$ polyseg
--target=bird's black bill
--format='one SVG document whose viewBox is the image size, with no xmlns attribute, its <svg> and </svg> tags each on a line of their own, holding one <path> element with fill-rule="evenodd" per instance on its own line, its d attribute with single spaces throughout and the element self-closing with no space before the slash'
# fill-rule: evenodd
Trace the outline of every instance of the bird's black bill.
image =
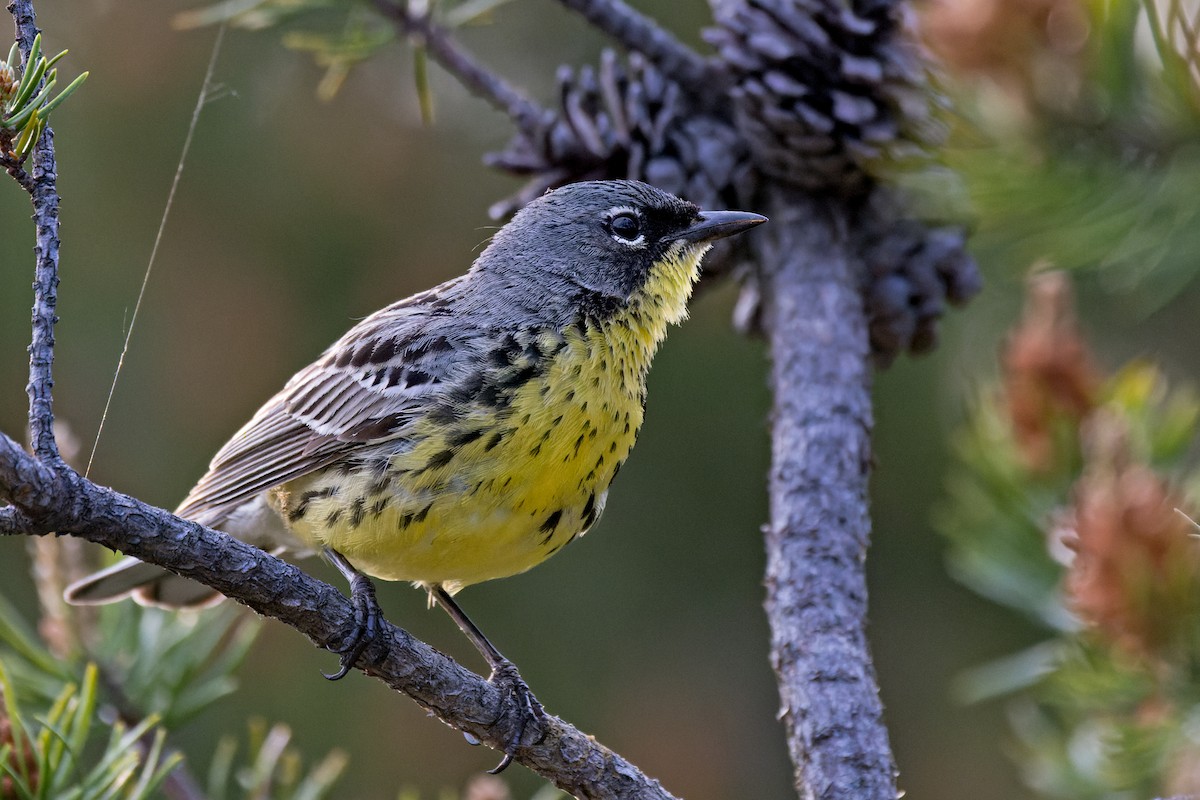
<svg viewBox="0 0 1200 800">
<path fill-rule="evenodd" d="M 767 221 L 766 217 L 755 213 L 735 211 L 702 211 L 695 223 L 677 236 L 680 240 L 699 243 L 735 235 Z"/>
</svg>

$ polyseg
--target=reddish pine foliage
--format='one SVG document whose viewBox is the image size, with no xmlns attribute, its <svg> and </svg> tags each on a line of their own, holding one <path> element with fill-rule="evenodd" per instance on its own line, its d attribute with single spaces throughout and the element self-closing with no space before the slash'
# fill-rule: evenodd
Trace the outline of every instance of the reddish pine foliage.
<svg viewBox="0 0 1200 800">
<path fill-rule="evenodd" d="M 921 28 L 924 40 L 951 72 L 986 77 L 1020 107 L 1030 110 L 1036 106 L 1061 105 L 1063 98 L 1075 96 L 1082 81 L 1082 57 L 1091 28 L 1087 10 L 1082 0 L 930 0 L 923 8 Z"/>
<path fill-rule="evenodd" d="M 1116 416 L 1098 411 L 1084 427 L 1085 473 L 1076 484 L 1068 534 L 1063 541 L 1074 553 L 1065 584 L 1069 604 L 1095 631 L 1133 654 L 1152 657 L 1170 644 L 1173 632 L 1193 619 L 1194 603 L 1191 599 L 1200 570 L 1200 543 L 1189 535 L 1195 528 L 1176 510 L 1185 507 L 1185 498 L 1147 465 L 1132 460 L 1123 423 Z"/>
<path fill-rule="evenodd" d="M 1010 334 L 1003 353 L 1004 394 L 1018 450 L 1026 466 L 1034 472 L 1046 472 L 1062 460 L 1057 448 L 1055 433 L 1065 422 L 1073 429 L 1095 408 L 1102 377 L 1076 321 L 1070 284 L 1064 272 L 1053 271 L 1035 274 L 1028 283 L 1023 317 Z"/>
</svg>

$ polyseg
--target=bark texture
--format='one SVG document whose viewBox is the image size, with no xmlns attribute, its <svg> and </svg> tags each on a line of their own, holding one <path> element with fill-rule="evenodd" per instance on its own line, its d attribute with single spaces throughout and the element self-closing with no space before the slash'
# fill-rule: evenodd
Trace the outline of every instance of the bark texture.
<svg viewBox="0 0 1200 800">
<path fill-rule="evenodd" d="M 0 484 L 16 510 L 0 509 L 0 534 L 70 533 L 196 579 L 257 612 L 294 627 L 319 647 L 338 647 L 356 628 L 351 603 L 337 590 L 261 550 L 84 479 L 68 467 L 52 468 L 38 461 L 7 436 L 0 434 Z M 410 697 L 446 723 L 501 751 L 513 734 L 517 720 L 512 704 L 490 683 L 399 628 L 385 622 L 386 641 L 374 644 L 361 656 L 357 668 Z M 673 797 L 631 763 L 564 721 L 547 715 L 542 732 L 526 729 L 524 744 L 513 753 L 516 760 L 576 797 L 669 800 Z"/>
<path fill-rule="evenodd" d="M 31 182 L 25 187 L 32 197 L 36 232 L 35 237 L 34 304 L 32 314 L 32 341 L 30 347 L 30 371 L 27 392 L 30 402 L 30 439 L 34 452 L 44 461 L 57 462 L 60 458 L 53 431 L 52 394 L 53 382 L 51 374 L 57 301 L 59 246 L 59 199 L 56 186 L 57 170 L 52 129 L 47 125 L 32 151 Z M 7 6 L 14 18 L 17 39 L 23 60 L 27 62 L 32 44 L 39 32 L 31 2 L 14 1 Z"/>
<path fill-rule="evenodd" d="M 870 529 L 867 489 L 871 460 L 870 362 L 866 320 L 847 213 L 840 202 L 775 187 L 767 194 L 770 223 L 757 238 L 764 323 L 772 358 L 771 381 L 774 397 L 769 523 L 765 532 L 767 552 L 766 607 L 772 632 L 771 659 L 779 680 L 783 718 L 801 797 L 825 800 L 891 800 L 896 797 L 896 774 L 865 634 L 867 595 L 864 567 Z"/>
</svg>

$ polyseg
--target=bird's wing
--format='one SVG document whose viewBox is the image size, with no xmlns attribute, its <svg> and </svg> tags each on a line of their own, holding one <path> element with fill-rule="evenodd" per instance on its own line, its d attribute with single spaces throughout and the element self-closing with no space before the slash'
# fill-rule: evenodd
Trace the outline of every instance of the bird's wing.
<svg viewBox="0 0 1200 800">
<path fill-rule="evenodd" d="M 461 278 L 383 309 L 355 326 L 311 365 L 300 371 L 216 454 L 208 470 L 177 510 L 178 515 L 217 526 L 229 513 L 259 493 L 334 463 L 367 445 L 403 438 L 407 426 L 461 375 L 470 333 L 451 316 L 452 299 Z"/>
</svg>

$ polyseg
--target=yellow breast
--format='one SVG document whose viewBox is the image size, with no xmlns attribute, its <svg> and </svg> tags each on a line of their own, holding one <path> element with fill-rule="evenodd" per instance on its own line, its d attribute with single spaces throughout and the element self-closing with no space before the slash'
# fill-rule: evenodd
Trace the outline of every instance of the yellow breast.
<svg viewBox="0 0 1200 800">
<path fill-rule="evenodd" d="M 385 579 L 444 585 L 451 592 L 470 584 L 523 572 L 539 563 L 590 527 L 604 508 L 608 488 L 632 448 L 643 419 L 646 371 L 669 322 L 682 318 L 700 252 L 693 258 L 679 257 L 646 285 L 618 316 L 575 324 L 562 331 L 542 332 L 531 349 L 547 355 L 539 364 L 512 365 L 514 380 L 527 370 L 530 376 L 504 396 L 496 395 L 446 422 L 432 415 L 413 426 L 408 449 L 377 459 L 337 465 L 295 480 L 275 491 L 273 502 L 295 533 L 311 547 L 333 547 L 364 573 Z"/>
</svg>

